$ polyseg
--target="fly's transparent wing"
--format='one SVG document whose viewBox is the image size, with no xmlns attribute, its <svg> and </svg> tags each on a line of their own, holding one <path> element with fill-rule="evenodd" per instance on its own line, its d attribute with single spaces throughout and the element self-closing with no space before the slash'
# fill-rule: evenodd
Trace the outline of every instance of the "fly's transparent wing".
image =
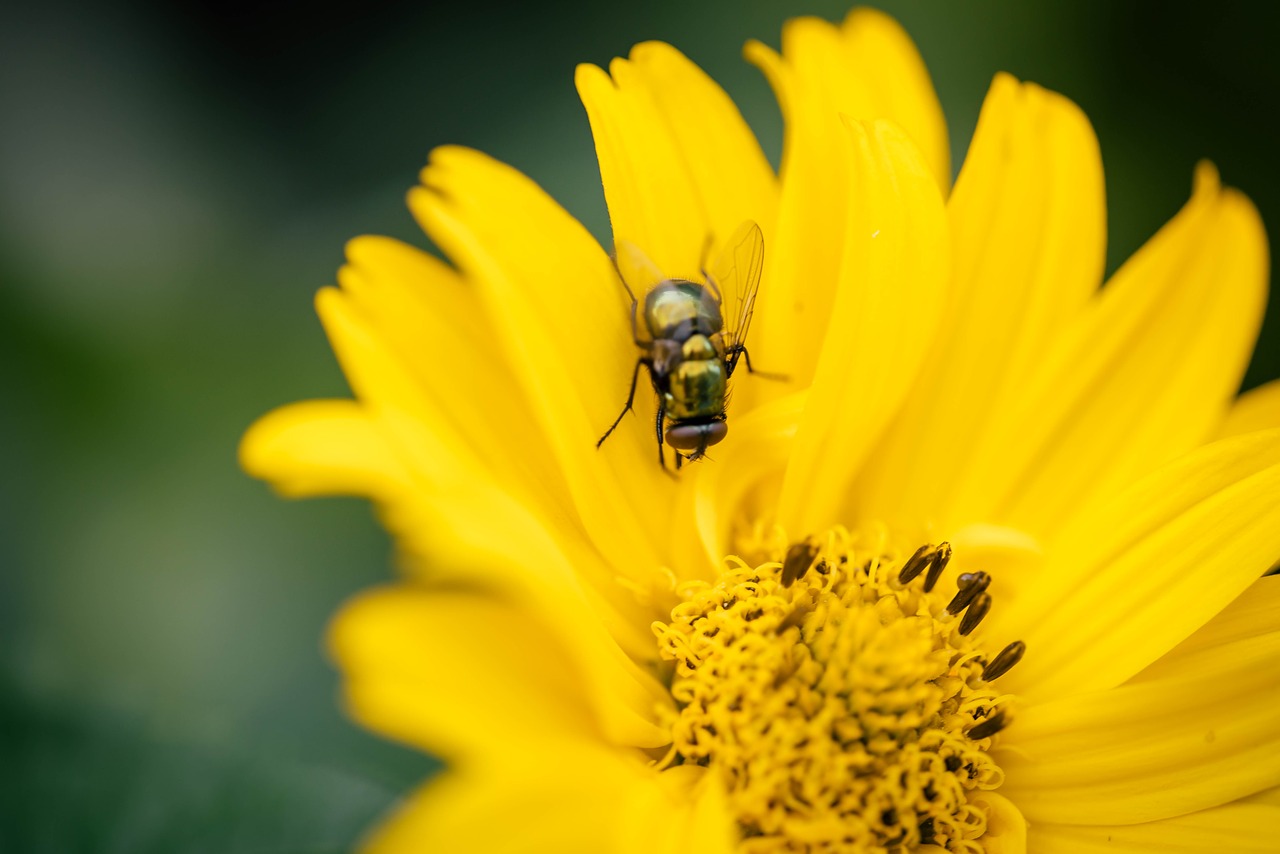
<svg viewBox="0 0 1280 854">
<path fill-rule="evenodd" d="M 732 373 L 742 352 L 753 314 L 764 261 L 764 239 L 760 228 L 755 222 L 748 220 L 738 227 L 723 247 L 708 272 L 710 283 L 719 292 L 725 324 L 726 347 L 728 352 L 728 374 Z"/>
<path fill-rule="evenodd" d="M 633 334 L 637 343 L 648 343 L 652 341 L 652 336 L 643 316 L 645 297 L 652 288 L 667 278 L 653 261 L 637 245 L 625 240 L 620 240 L 615 243 L 614 259 L 615 267 L 632 301 L 631 314 Z"/>
</svg>

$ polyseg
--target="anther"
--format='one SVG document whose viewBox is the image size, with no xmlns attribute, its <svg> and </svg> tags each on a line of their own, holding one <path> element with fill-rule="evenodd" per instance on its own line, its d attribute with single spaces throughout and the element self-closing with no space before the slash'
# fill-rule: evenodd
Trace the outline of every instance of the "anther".
<svg viewBox="0 0 1280 854">
<path fill-rule="evenodd" d="M 1005 712 L 1003 710 L 980 722 L 969 729 L 966 734 L 969 738 L 977 740 L 994 735 L 1006 727 L 1008 723 Z"/>
<path fill-rule="evenodd" d="M 920 840 L 921 844 L 928 845 L 933 844 L 936 840 L 936 834 L 934 818 L 930 817 L 919 823 L 918 828 L 920 835 Z"/>
<path fill-rule="evenodd" d="M 789 587 L 806 573 L 811 566 L 818 551 L 817 546 L 812 541 L 806 540 L 792 545 L 788 548 L 781 573 L 780 582 L 783 587 Z"/>
<path fill-rule="evenodd" d="M 925 580 L 924 589 L 926 593 L 931 591 L 936 585 L 947 565 L 952 555 L 952 549 L 949 543 L 943 542 L 938 546 L 937 551 L 933 556 Z"/>
<path fill-rule="evenodd" d="M 985 592 L 980 594 L 970 603 L 961 620 L 959 631 L 960 635 L 968 635 L 975 629 L 990 610 L 992 603 L 992 597 Z"/>
<path fill-rule="evenodd" d="M 929 544 L 919 547 L 905 563 L 899 574 L 898 579 L 900 583 L 907 584 L 921 574 L 927 567 L 935 552 L 935 547 Z"/>
<path fill-rule="evenodd" d="M 984 681 L 991 681 L 1005 674 L 1020 661 L 1024 654 L 1026 649 L 1025 643 L 1021 641 L 1015 641 L 1004 648 L 983 670 L 981 676 Z"/>
<path fill-rule="evenodd" d="M 946 608 L 947 613 L 954 615 L 965 609 L 978 595 L 984 593 L 991 581 L 991 577 L 986 572 L 964 573 L 957 578 L 958 591 Z"/>
</svg>

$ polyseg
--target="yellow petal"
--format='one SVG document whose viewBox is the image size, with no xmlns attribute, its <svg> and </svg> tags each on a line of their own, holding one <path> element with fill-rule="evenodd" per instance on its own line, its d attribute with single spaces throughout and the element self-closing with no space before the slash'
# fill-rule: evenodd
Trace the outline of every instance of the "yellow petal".
<svg viewBox="0 0 1280 854">
<path fill-rule="evenodd" d="M 614 59 L 609 74 L 594 66 L 580 65 L 575 79 L 592 127 L 615 241 L 627 240 L 641 247 L 668 276 L 696 278 L 706 262 L 704 247 L 724 241 L 743 220 L 754 220 L 768 231 L 774 219 L 778 191 L 773 173 L 748 125 L 722 89 L 676 49 L 658 41 L 634 46 L 628 60 Z"/>
<path fill-rule="evenodd" d="M 1015 804 L 999 793 L 979 790 L 967 796 L 968 802 L 984 810 L 987 817 L 987 831 L 981 840 L 985 854 L 1027 854 L 1027 822 Z"/>
<path fill-rule="evenodd" d="M 806 392 L 798 392 L 755 408 L 733 424 L 731 439 L 713 450 L 714 459 L 710 465 L 698 466 L 691 476 L 682 476 L 679 504 L 674 519 L 675 554 L 682 557 L 676 562 L 681 578 L 702 578 L 712 582 L 724 556 L 733 552 L 734 526 L 746 519 L 758 518 L 760 508 L 752 502 L 777 492 L 764 485 L 781 476 L 789 458 L 797 427 L 805 407 Z"/>
<path fill-rule="evenodd" d="M 1001 686 L 1035 700 L 1114 686 L 1146 667 L 1220 612 L 1269 567 L 1280 550 L 1280 433 L 1280 429 L 1216 442 L 1156 472 L 1109 502 L 1088 509 L 1046 546 L 1046 563 L 1016 602 L 992 610 L 987 631 L 997 644 L 1022 637 L 1028 647 L 1024 661 L 1002 680 Z"/>
<path fill-rule="evenodd" d="M 846 251 L 831 321 L 779 501 L 778 516 L 787 531 L 816 531 L 840 517 L 853 478 L 872 444 L 898 409 L 921 364 L 944 305 L 949 249 L 941 195 L 911 142 L 893 125 L 884 121 L 868 125 L 850 121 L 845 157 L 851 159 L 852 190 L 860 201 L 847 220 Z"/>
<path fill-rule="evenodd" d="M 1021 392 L 1021 384 L 1063 326 L 1077 316 L 1101 283 L 1105 256 L 1105 207 L 1102 166 L 1096 138 L 1085 116 L 1072 102 L 1040 88 L 999 74 L 987 96 L 969 152 L 947 208 L 953 248 L 952 286 L 946 314 L 933 350 L 904 410 L 873 457 L 872 472 L 859 489 L 868 503 L 864 515 L 898 525 L 907 520 L 931 520 L 946 528 L 950 517 L 973 522 L 981 518 L 945 509 L 955 483 L 969 476 L 979 489 L 985 473 L 965 470 L 974 447 L 982 441 L 990 415 Z"/>
<path fill-rule="evenodd" d="M 386 709 L 404 715 L 404 725 L 419 729 L 391 732 L 392 718 L 379 730 L 439 752 L 447 751 L 468 725 L 465 719 L 438 741 L 426 741 L 436 729 L 464 712 L 440 707 L 445 722 L 437 725 L 431 713 L 418 710 L 416 702 L 447 676 L 435 674 L 438 662 L 421 651 L 426 647 L 467 662 L 475 654 L 494 664 L 494 679 L 513 678 L 494 650 L 526 638 L 536 650 L 553 643 L 562 656 L 555 665 L 566 675 L 552 687 L 569 680 L 576 684 L 576 693 L 589 702 L 596 728 L 612 743 L 650 747 L 662 746 L 670 740 L 666 730 L 656 723 L 662 707 L 670 704 L 669 696 L 648 670 L 632 664 L 602 629 L 597 609 L 562 581 L 565 571 L 558 566 L 542 566 L 553 578 L 539 587 L 523 579 L 477 579 L 471 571 L 457 577 L 442 571 L 439 583 L 461 591 L 464 584 L 502 584 L 520 598 L 522 609 L 503 607 L 476 594 L 447 593 L 439 589 L 392 588 L 359 600 L 335 622 L 332 647 L 340 666 L 350 674 L 353 684 L 373 698 L 388 697 Z M 501 637 L 491 643 L 464 633 L 449 633 L 444 630 L 466 615 L 489 621 L 488 629 Z M 434 617 L 443 607 L 458 602 L 459 616 L 438 620 Z M 379 657 L 393 663 L 397 671 L 377 666 Z M 379 628 L 378 619 L 404 633 L 401 639 L 389 628 Z M 457 673 L 457 667 L 441 666 L 440 674 Z M 461 708 L 471 694 L 450 702 Z M 412 669 L 412 657 L 421 653 L 417 671 Z M 377 721 L 361 719 L 378 729 Z M 397 697 L 407 698 L 399 707 Z"/>
<path fill-rule="evenodd" d="M 684 854 L 691 851 L 700 854 L 733 854 L 737 840 L 736 824 L 729 810 L 723 789 L 717 777 L 702 767 L 685 765 L 669 769 L 658 776 L 659 786 L 637 786 L 633 797 L 627 800 L 621 825 L 614 837 L 618 854 Z"/>
<path fill-rule="evenodd" d="M 510 368 L 497 341 L 497 332 L 486 316 L 479 291 L 443 262 L 397 240 L 364 236 L 347 244 L 348 263 L 339 273 L 344 305 L 321 304 L 328 326 L 344 326 L 330 333 L 348 339 L 359 334 L 349 327 L 360 325 L 375 342 L 379 363 L 394 362 L 416 388 L 417 408 L 412 409 L 437 432 L 451 434 L 450 446 L 467 448 L 466 463 L 483 469 L 496 482 L 508 484 L 555 515 L 573 517 L 567 486 L 549 451 L 551 445 L 534 420 L 530 404 L 520 388 L 510 388 Z M 342 347 L 343 362 L 370 357 L 371 346 L 355 352 L 356 343 L 334 342 Z M 409 406 L 411 401 L 391 399 L 373 402 L 379 407 Z M 363 388 L 371 390 L 362 370 L 355 370 Z M 503 393 L 477 394 L 477 389 L 500 389 Z"/>
<path fill-rule="evenodd" d="M 1280 576 L 1269 576 L 1256 581 L 1210 621 L 1160 659 L 1134 677 L 1134 681 L 1152 678 L 1176 671 L 1183 658 L 1217 646 L 1280 630 Z"/>
<path fill-rule="evenodd" d="M 525 612 L 475 594 L 449 591 L 428 592 L 404 586 L 369 591 L 347 605 L 335 620 L 329 639 L 333 657 L 343 674 L 347 708 L 362 724 L 383 734 L 450 758 L 469 755 L 499 757 L 531 739 L 604 741 L 575 670 L 564 667 L 564 647 Z"/>
<path fill-rule="evenodd" d="M 1021 710 L 1006 735 L 1007 754 L 999 758 L 1007 780 L 1001 792 L 1016 802 L 1031 823 L 1124 824 L 1159 820 L 1217 806 L 1280 784 L 1280 628 L 1243 637 L 1179 655 L 1168 665 L 1116 688 L 1053 700 Z"/>
<path fill-rule="evenodd" d="M 240 464 L 249 475 L 270 481 L 282 494 L 294 497 L 325 495 L 358 495 L 386 501 L 401 493 L 407 483 L 405 473 L 385 437 L 358 403 L 347 400 L 318 400 L 297 403 L 282 407 L 259 419 L 246 433 L 240 445 Z"/>
<path fill-rule="evenodd" d="M 1218 437 L 1223 438 L 1253 431 L 1280 427 L 1280 381 L 1273 381 L 1243 394 L 1235 401 L 1218 430 Z"/>
<path fill-rule="evenodd" d="M 907 32 L 890 16 L 872 8 L 857 8 L 849 13 L 840 28 L 844 57 L 853 73 L 847 78 L 828 83 L 841 88 L 857 80 L 849 89 L 862 88 L 874 101 L 874 112 L 861 116 L 844 107 L 854 107 L 858 102 L 837 100 L 837 109 L 857 118 L 885 118 L 900 126 L 921 152 L 928 169 L 944 192 L 951 185 L 950 148 L 946 123 L 939 100 L 923 60 Z M 841 99 L 850 93 L 838 91 L 836 98 Z"/>
<path fill-rule="evenodd" d="M 580 533 L 576 521 L 555 512 L 555 505 L 534 501 L 512 488 L 510 478 L 476 476 L 483 469 L 465 440 L 452 430 L 420 386 L 344 294 L 328 288 L 317 299 L 323 321 L 352 384 L 374 416 L 410 483 L 402 501 L 387 502 L 383 508 L 387 526 L 399 536 L 403 548 L 416 559 L 408 564 L 437 582 L 488 585 L 520 597 L 562 637 L 568 651 L 585 673 L 609 736 L 623 743 L 656 746 L 666 741 L 653 716 L 664 693 L 652 676 L 626 657 L 628 653 L 641 662 L 655 654 L 644 628 L 652 614 L 616 581 L 621 568 L 601 558 Z M 646 565 L 637 572 L 644 579 L 653 570 Z"/>
<path fill-rule="evenodd" d="M 781 170 L 782 186 L 776 230 L 766 233 L 766 266 L 753 338 L 758 362 L 791 378 L 791 389 L 806 387 L 811 382 L 835 297 L 835 283 L 840 268 L 847 213 L 862 202 L 849 194 L 850 175 L 846 161 L 847 138 L 839 116 L 863 120 L 887 119 L 899 125 L 923 153 L 923 167 L 944 190 L 950 182 L 949 155 L 945 122 L 925 67 L 908 36 L 892 18 L 871 9 L 858 9 L 839 27 L 812 17 L 789 20 L 783 30 L 781 56 L 758 42 L 747 43 L 745 56 L 766 74 L 783 111 L 785 130 Z M 768 399 L 787 393 L 784 384 L 770 384 L 740 392 L 751 398 Z"/>
<path fill-rule="evenodd" d="M 464 767 L 450 771 L 419 789 L 359 847 L 366 854 L 423 854 L 427 852 L 474 852 L 478 854 L 529 854 L 533 852 L 564 852 L 568 854 L 593 854 L 626 850 L 610 842 L 618 831 L 628 802 L 659 786 L 654 773 L 633 760 L 596 748 L 532 743 L 508 756 L 499 767 Z"/>
<path fill-rule="evenodd" d="M 1152 851 L 1170 854 L 1201 854 L 1205 852 L 1231 852 L 1235 854 L 1270 854 L 1276 850 L 1276 828 L 1280 821 L 1280 804 L 1243 801 L 1161 821 L 1125 826 L 1093 826 L 1038 824 L 1031 827 L 1030 839 L 1035 851 L 1041 854 L 1147 854 Z"/>
<path fill-rule="evenodd" d="M 1256 209 L 1238 192 L 1220 189 L 1213 168 L 1204 164 L 1197 173 L 1196 191 L 1185 209 L 1116 273 L 1089 308 L 1044 354 L 1042 365 L 993 420 L 973 458 L 962 505 L 975 520 L 998 521 L 1041 535 L 1055 531 L 1074 509 L 1112 492 L 1210 438 L 1239 386 L 1260 323 L 1267 283 L 1267 245 Z"/>
<path fill-rule="evenodd" d="M 567 481 L 576 511 L 592 543 L 623 575 L 642 577 L 664 563 L 658 549 L 670 504 L 653 498 L 674 487 L 653 462 L 649 430 L 618 430 L 598 452 L 595 444 L 622 406 L 637 354 L 628 326 L 623 292 L 609 258 L 586 232 L 534 184 L 514 170 L 473 151 L 453 148 L 437 150 L 423 175 L 426 186 L 411 193 L 410 205 L 429 233 L 480 290 L 498 333 L 494 346 L 502 346 L 529 398 L 538 427 L 552 440 L 549 453 Z"/>
</svg>

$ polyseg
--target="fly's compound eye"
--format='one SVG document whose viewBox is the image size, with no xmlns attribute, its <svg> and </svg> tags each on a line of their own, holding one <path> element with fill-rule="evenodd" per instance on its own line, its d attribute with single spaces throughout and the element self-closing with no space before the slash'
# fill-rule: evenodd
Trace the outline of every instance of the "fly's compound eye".
<svg viewBox="0 0 1280 854">
<path fill-rule="evenodd" d="M 697 451 L 702 450 L 723 440 L 727 434 L 727 424 L 721 420 L 707 423 L 695 424 L 674 424 L 666 430 L 665 437 L 667 444 L 678 451 Z"/>
</svg>

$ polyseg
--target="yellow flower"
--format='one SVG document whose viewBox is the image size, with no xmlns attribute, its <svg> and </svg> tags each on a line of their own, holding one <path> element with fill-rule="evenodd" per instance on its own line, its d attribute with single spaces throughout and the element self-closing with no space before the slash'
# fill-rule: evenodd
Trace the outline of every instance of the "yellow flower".
<svg viewBox="0 0 1280 854">
<path fill-rule="evenodd" d="M 366 726 L 444 757 L 452 767 L 415 794 L 368 840 L 369 851 L 1268 851 L 1280 808 L 1280 578 L 1260 578 L 1280 555 L 1280 384 L 1233 400 L 1261 320 L 1267 275 L 1267 241 L 1253 206 L 1202 164 L 1188 205 L 1102 287 L 1105 216 L 1100 154 L 1087 119 L 1060 95 L 997 76 L 954 189 L 941 110 L 910 39 L 885 15 L 859 9 L 840 26 L 803 18 L 785 27 L 780 54 L 753 42 L 746 55 L 769 76 L 787 121 L 781 174 L 776 177 L 731 101 L 673 47 L 647 42 L 608 69 L 579 68 L 616 240 L 640 246 L 666 274 L 699 280 L 705 253 L 750 219 L 763 230 L 767 260 L 749 343 L 755 364 L 788 380 L 736 375 L 726 440 L 674 476 L 657 465 L 648 392 L 599 451 L 594 443 L 621 408 L 636 358 L 623 291 L 608 252 L 528 179 L 479 153 L 452 147 L 435 152 L 409 205 L 453 266 L 389 239 L 362 237 L 317 307 L 357 399 L 298 403 L 267 415 L 245 437 L 243 465 L 290 495 L 353 493 L 372 497 L 401 543 L 406 580 L 361 596 L 339 615 L 331 638 L 351 713 Z"/>
</svg>

